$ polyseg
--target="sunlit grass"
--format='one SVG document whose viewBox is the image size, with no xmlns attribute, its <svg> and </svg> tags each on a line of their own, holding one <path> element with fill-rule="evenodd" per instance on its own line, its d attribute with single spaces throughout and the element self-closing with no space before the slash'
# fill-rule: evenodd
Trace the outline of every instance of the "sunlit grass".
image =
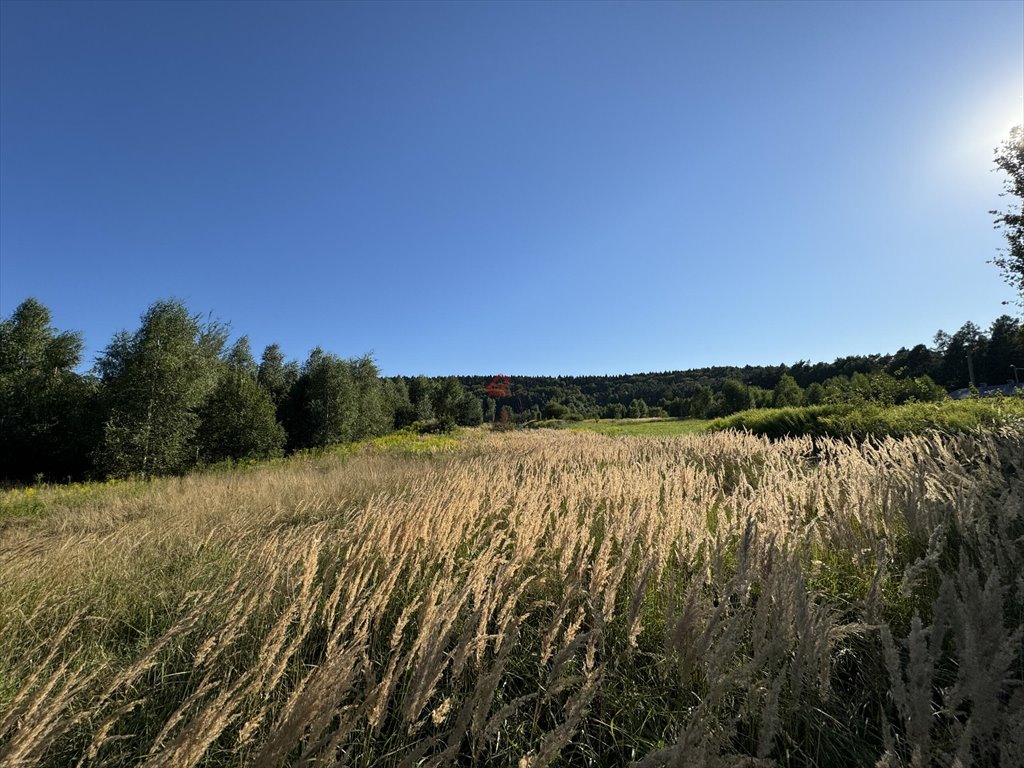
<svg viewBox="0 0 1024 768">
<path fill-rule="evenodd" d="M 330 464 L 357 455 L 371 453 L 386 453 L 419 456 L 450 454 L 468 438 L 469 429 L 457 432 L 444 434 L 420 434 L 402 431 L 376 438 L 296 454 L 288 457 L 265 460 L 234 462 L 228 461 L 194 471 L 190 476 L 196 476 L 258 471 L 283 470 L 305 464 Z M 63 484 L 40 483 L 36 485 L 0 490 L 0 528 L 8 521 L 38 517 L 54 507 L 69 510 L 102 503 L 106 500 L 122 500 L 151 488 L 179 482 L 178 478 L 155 478 L 150 480 L 112 480 Z"/>
<path fill-rule="evenodd" d="M 588 430 L 611 436 L 628 435 L 637 435 L 661 437 L 696 434 L 706 429 L 708 422 L 703 420 L 693 419 L 653 418 L 651 419 L 612 419 L 588 420 L 565 423 L 571 429 Z"/>
<path fill-rule="evenodd" d="M 1022 570 L 1018 541 L 1024 518 L 1024 436 L 1009 429 L 993 435 L 927 436 L 860 443 L 804 438 L 774 442 L 735 432 L 617 440 L 583 430 L 520 430 L 498 434 L 479 428 L 453 436 L 404 434 L 257 465 L 143 482 L 9 492 L 12 506 L 41 502 L 41 510 L 0 526 L 0 765 L 286 765 L 346 762 L 352 766 L 729 765 L 827 766 L 1020 764 Z"/>
</svg>

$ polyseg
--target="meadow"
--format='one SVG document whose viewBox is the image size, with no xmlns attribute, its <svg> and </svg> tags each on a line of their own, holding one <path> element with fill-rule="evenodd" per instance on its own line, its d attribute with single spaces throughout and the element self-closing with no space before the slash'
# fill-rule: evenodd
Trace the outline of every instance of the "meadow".
<svg viewBox="0 0 1024 768">
<path fill-rule="evenodd" d="M 649 418 L 645 419 L 615 419 L 583 420 L 576 422 L 565 422 L 566 426 L 570 429 L 588 430 L 611 436 L 634 435 L 661 437 L 694 434 L 704 430 L 708 424 L 706 420 L 666 418 Z"/>
<path fill-rule="evenodd" d="M 208 766 L 279 765 L 420 766 L 918 766 L 1021 765 L 1024 753 L 1024 431 L 1008 424 L 985 431 L 852 441 L 805 437 L 773 441 L 735 430 L 668 437 L 613 437 L 584 430 L 464 431 L 459 437 L 398 435 L 345 449 L 176 478 L 10 491 L 0 495 L 0 765 Z"/>
</svg>

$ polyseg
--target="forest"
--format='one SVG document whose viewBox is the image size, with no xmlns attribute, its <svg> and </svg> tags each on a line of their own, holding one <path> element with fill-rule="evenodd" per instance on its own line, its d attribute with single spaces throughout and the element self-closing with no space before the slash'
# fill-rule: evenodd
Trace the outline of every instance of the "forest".
<svg viewBox="0 0 1024 768">
<path fill-rule="evenodd" d="M 688 370 L 608 376 L 511 376 L 510 393 L 514 411 L 525 420 L 544 418 L 623 418 L 664 415 L 695 418 L 715 418 L 748 409 L 849 402 L 875 402 L 886 404 L 944 399 L 947 391 L 969 386 L 968 354 L 972 359 L 977 385 L 1002 384 L 1024 376 L 1024 327 L 1020 320 L 1003 314 L 986 331 L 969 321 L 954 333 L 937 332 L 930 347 L 924 343 L 889 354 L 844 356 L 830 362 L 799 361 L 792 365 L 758 366 L 720 366 Z M 470 391 L 482 391 L 491 377 L 465 376 L 459 380 Z"/>
<path fill-rule="evenodd" d="M 0 479 L 8 484 L 174 474 L 219 463 L 263 459 L 382 435 L 402 429 L 433 433 L 488 422 L 526 424 L 544 419 L 635 418 L 665 416 L 709 419 L 750 409 L 850 403 L 896 404 L 943 400 L 947 389 L 967 387 L 969 354 L 978 384 L 1011 381 L 1024 361 L 1024 324 L 1004 314 L 985 331 L 969 321 L 953 334 L 938 331 L 931 346 L 921 344 L 889 354 L 841 357 L 830 363 L 801 361 L 792 365 L 721 367 L 612 376 L 510 377 L 503 391 L 489 387 L 493 376 L 383 377 L 371 355 L 348 359 L 315 347 L 304 362 L 287 360 L 278 344 L 267 345 L 257 361 L 245 335 L 230 343 L 230 326 L 192 313 L 181 300 L 157 300 L 141 318 L 137 329 L 116 334 L 88 372 L 82 373 L 83 334 L 53 327 L 49 308 L 29 297 L 0 323 Z"/>
</svg>

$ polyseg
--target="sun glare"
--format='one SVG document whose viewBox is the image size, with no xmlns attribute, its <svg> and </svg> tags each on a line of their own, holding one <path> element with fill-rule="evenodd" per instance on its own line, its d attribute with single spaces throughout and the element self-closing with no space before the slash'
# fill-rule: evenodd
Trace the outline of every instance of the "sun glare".
<svg viewBox="0 0 1024 768">
<path fill-rule="evenodd" d="M 987 183 L 993 152 L 1009 135 L 1012 127 L 1024 123 L 1024 85 L 1019 80 L 963 100 L 948 109 L 944 129 L 939 130 L 940 151 L 933 153 L 933 157 L 939 161 L 938 174 L 944 178 L 955 177 L 960 184 L 967 178 L 972 178 L 979 183 Z"/>
</svg>

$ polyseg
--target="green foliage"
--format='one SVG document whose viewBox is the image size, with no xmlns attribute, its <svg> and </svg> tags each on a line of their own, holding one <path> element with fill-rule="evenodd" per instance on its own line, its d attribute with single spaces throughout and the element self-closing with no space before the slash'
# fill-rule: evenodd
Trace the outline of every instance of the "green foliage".
<svg viewBox="0 0 1024 768">
<path fill-rule="evenodd" d="M 645 418 L 648 414 L 648 407 L 645 401 L 638 399 L 634 399 L 629 406 L 628 412 L 629 418 Z"/>
<path fill-rule="evenodd" d="M 774 408 L 781 408 L 799 406 L 803 404 L 803 391 L 792 376 L 788 374 L 784 374 L 774 388 L 772 404 Z"/>
<path fill-rule="evenodd" d="M 688 408 L 688 414 L 691 419 L 706 419 L 712 414 L 714 407 L 714 399 L 712 390 L 708 385 L 700 384 L 689 399 Z"/>
<path fill-rule="evenodd" d="M 910 376 L 914 377 L 929 376 L 934 379 L 938 376 L 939 368 L 942 362 L 941 357 L 937 350 L 929 349 L 925 344 L 917 344 L 912 349 L 901 348 L 890 358 L 885 367 L 886 371 L 898 377 Z"/>
<path fill-rule="evenodd" d="M 302 369 L 274 344 L 267 346 L 257 366 L 245 335 L 224 351 L 225 329 L 191 316 L 179 302 L 157 302 L 137 332 L 117 334 L 98 363 L 98 377 L 76 373 L 81 351 L 80 335 L 52 329 L 47 309 L 31 298 L 0 324 L 0 478 L 21 483 L 37 475 L 52 479 L 178 472 L 226 451 L 263 452 L 274 440 L 232 443 L 227 437 L 227 417 L 203 408 L 217 386 L 219 401 L 256 401 L 252 392 L 228 391 L 219 374 L 225 366 L 255 379 L 276 409 L 276 421 L 286 427 L 288 449 L 297 450 L 362 439 L 412 425 L 437 431 L 499 419 L 498 400 L 487 398 L 481 403 L 465 392 L 481 393 L 493 377 L 465 377 L 460 380 L 396 377 L 383 381 L 371 357 L 345 361 L 316 349 Z M 499 401 L 520 410 L 505 419 L 522 425 L 545 417 L 563 420 L 642 417 L 712 418 L 747 409 L 802 402 L 808 405 L 886 405 L 943 400 L 945 389 L 967 385 L 967 355 L 971 356 L 979 385 L 1013 379 L 1015 365 L 1024 365 L 1024 325 L 1004 314 L 986 332 L 969 322 L 952 335 L 938 332 L 933 349 L 923 344 L 888 355 L 853 356 L 822 364 L 801 361 L 791 366 L 720 367 L 663 373 L 620 376 L 516 377 L 513 397 Z M 261 415 L 253 429 L 274 431 Z M 195 433 L 203 421 L 211 424 L 200 439 Z"/>
<path fill-rule="evenodd" d="M 1024 324 L 1007 315 L 1002 315 L 994 321 L 990 327 L 988 342 L 980 352 L 978 362 L 976 367 L 981 381 L 996 385 L 1010 380 L 1020 380 L 1020 375 L 1024 375 Z"/>
<path fill-rule="evenodd" d="M 852 409 L 852 406 L 834 406 L 822 405 L 787 408 L 750 410 L 712 421 L 709 426 L 709 430 L 716 431 L 728 429 L 738 429 L 773 438 L 800 435 L 812 435 L 819 434 L 819 416 L 835 413 L 842 409 Z"/>
<path fill-rule="evenodd" d="M 526 425 L 528 429 L 565 429 L 570 423 L 561 419 L 547 418 L 537 421 L 533 421 Z"/>
<path fill-rule="evenodd" d="M 540 420 L 542 417 L 541 411 L 539 406 L 534 405 L 515 415 L 515 421 L 519 424 L 525 424 L 534 421 Z"/>
<path fill-rule="evenodd" d="M 286 427 L 291 448 L 306 449 L 348 442 L 383 434 L 390 425 L 383 393 L 374 363 L 368 356 L 349 361 L 315 347 L 304 365 L 285 405 Z"/>
<path fill-rule="evenodd" d="M 774 389 L 786 375 L 801 389 L 841 376 L 848 380 L 855 374 L 887 374 L 897 380 L 931 378 L 933 390 L 961 388 L 967 385 L 966 352 L 972 351 L 977 380 L 999 385 L 1013 376 L 1011 365 L 1024 366 L 1024 329 L 1019 321 L 1003 315 L 986 334 L 973 324 L 967 324 L 953 335 L 938 333 L 933 349 L 924 343 L 892 353 L 840 357 L 830 362 L 799 361 L 792 365 L 760 366 L 722 366 L 676 371 L 609 376 L 516 376 L 513 382 L 515 409 L 523 411 L 555 401 L 586 417 L 616 417 L 614 403 L 627 404 L 637 398 L 652 406 L 663 407 L 671 416 L 704 418 L 726 414 L 740 404 L 741 396 L 727 403 L 726 390 L 729 379 L 747 386 L 751 407 L 773 407 Z M 465 376 L 460 379 L 465 388 L 479 392 L 490 382 L 491 376 Z M 785 387 L 790 393 L 781 402 L 795 402 L 795 391 L 787 380 Z M 918 394 L 911 397 L 919 400 L 932 397 Z"/>
<path fill-rule="evenodd" d="M 148 475 L 181 472 L 193 464 L 197 454 L 194 438 L 199 422 L 198 411 L 216 383 L 220 354 L 227 334 L 220 324 L 201 322 L 200 317 L 191 315 L 179 300 L 166 300 L 155 302 L 143 316 L 140 328 L 132 334 L 122 332 L 115 337 L 98 362 L 105 408 L 103 439 L 98 451 L 97 463 L 110 476 Z"/>
<path fill-rule="evenodd" d="M 909 403 L 897 406 L 857 405 L 846 404 L 745 411 L 709 424 L 710 430 L 738 429 L 773 438 L 802 435 L 843 438 L 902 437 L 932 431 L 951 433 L 970 433 L 1013 422 L 1024 423 L 1024 399 L 1015 397 L 955 401 L 949 400 L 937 403 Z"/>
<path fill-rule="evenodd" d="M 563 419 L 567 415 L 568 410 L 565 406 L 553 399 L 551 399 L 543 407 L 542 412 L 545 419 Z"/>
<path fill-rule="evenodd" d="M 258 368 L 257 379 L 259 384 L 269 395 L 276 408 L 280 407 L 287 397 L 298 377 L 298 365 L 293 362 L 287 363 L 278 344 L 271 344 L 265 348 Z"/>
<path fill-rule="evenodd" d="M 804 401 L 806 405 L 817 405 L 821 404 L 825 401 L 826 391 L 823 385 L 817 382 L 812 382 L 807 388 L 804 393 Z"/>
<path fill-rule="evenodd" d="M 431 402 L 434 414 L 442 431 L 451 430 L 457 423 L 464 392 L 462 386 L 456 378 L 448 377 L 436 383 L 431 394 Z"/>
<path fill-rule="evenodd" d="M 414 410 L 410 401 L 409 389 L 404 379 L 400 377 L 385 379 L 382 384 L 386 408 L 391 415 L 393 428 L 400 429 L 410 426 L 416 420 Z"/>
<path fill-rule="evenodd" d="M 820 403 L 831 404 L 850 404 L 859 405 L 871 403 L 879 405 L 897 405 L 909 402 L 937 402 L 947 398 L 946 391 L 927 376 L 908 378 L 897 378 L 885 372 L 877 372 L 870 374 L 856 373 L 850 378 L 840 376 L 827 380 L 822 389 Z"/>
<path fill-rule="evenodd" d="M 994 162 L 999 170 L 1005 173 L 1003 196 L 1016 199 L 1005 212 L 989 211 L 995 216 L 994 225 L 1002 229 L 1007 245 L 993 260 L 1008 284 L 1018 292 L 1018 305 L 1024 307 L 1024 126 L 1018 125 L 1011 130 L 1009 138 L 998 148 Z"/>
<path fill-rule="evenodd" d="M 457 435 L 452 433 L 438 434 L 421 434 L 412 430 L 400 430 L 381 437 L 374 438 L 366 443 L 359 443 L 353 449 L 358 450 L 365 445 L 382 452 L 402 455 L 429 456 L 452 453 L 459 447 L 459 441 Z"/>
<path fill-rule="evenodd" d="M 604 409 L 602 413 L 602 418 L 609 419 L 621 419 L 625 418 L 626 412 L 626 408 L 624 404 L 616 402 L 608 404 Z"/>
<path fill-rule="evenodd" d="M 434 383 L 428 377 L 421 375 L 409 380 L 408 385 L 408 394 L 413 416 L 412 421 L 427 421 L 434 418 L 433 397 Z"/>
<path fill-rule="evenodd" d="M 457 424 L 460 426 L 477 426 L 483 423 L 484 419 L 483 405 L 480 398 L 466 391 L 460 401 L 457 417 Z"/>
<path fill-rule="evenodd" d="M 310 352 L 282 409 L 290 450 L 305 450 L 382 435 L 391 430 L 397 419 L 407 420 L 412 416 L 406 387 L 394 381 L 383 382 L 373 357 L 367 355 L 346 360 L 317 347 Z M 409 420 L 398 426 L 408 426 L 416 421 Z"/>
<path fill-rule="evenodd" d="M 957 332 L 950 336 L 941 331 L 935 336 L 935 346 L 942 356 L 938 371 L 941 380 L 947 387 L 956 388 L 966 386 L 969 382 L 969 367 L 967 361 L 968 355 L 977 356 L 986 341 L 979 327 L 972 322 L 967 322 Z"/>
<path fill-rule="evenodd" d="M 83 342 L 80 333 L 60 332 L 52 327 L 49 309 L 31 297 L 20 304 L 9 318 L 0 321 L 0 473 L 0 479 L 24 482 L 39 474 L 52 478 L 82 477 L 89 468 L 88 453 L 95 436 L 96 382 L 75 374 L 74 369 L 80 362 Z"/>
<path fill-rule="evenodd" d="M 200 459 L 205 463 L 214 463 L 230 459 L 262 459 L 281 455 L 286 437 L 283 427 L 277 423 L 275 407 L 268 392 L 259 386 L 254 375 L 231 365 L 225 365 L 211 394 L 199 411 L 200 423 L 196 437 Z"/>
<path fill-rule="evenodd" d="M 748 387 L 742 382 L 736 379 L 726 379 L 722 386 L 722 406 L 725 414 L 729 414 L 749 409 L 755 406 L 752 393 Z"/>
<path fill-rule="evenodd" d="M 229 367 L 245 374 L 255 379 L 257 378 L 259 369 L 253 356 L 250 343 L 247 336 L 241 336 L 223 357 L 224 361 Z"/>
<path fill-rule="evenodd" d="M 393 428 L 394 417 L 380 378 L 378 367 L 370 355 L 365 355 L 350 361 L 355 388 L 355 403 L 356 413 L 354 431 L 354 439 L 359 440 L 384 435 Z"/>
</svg>

